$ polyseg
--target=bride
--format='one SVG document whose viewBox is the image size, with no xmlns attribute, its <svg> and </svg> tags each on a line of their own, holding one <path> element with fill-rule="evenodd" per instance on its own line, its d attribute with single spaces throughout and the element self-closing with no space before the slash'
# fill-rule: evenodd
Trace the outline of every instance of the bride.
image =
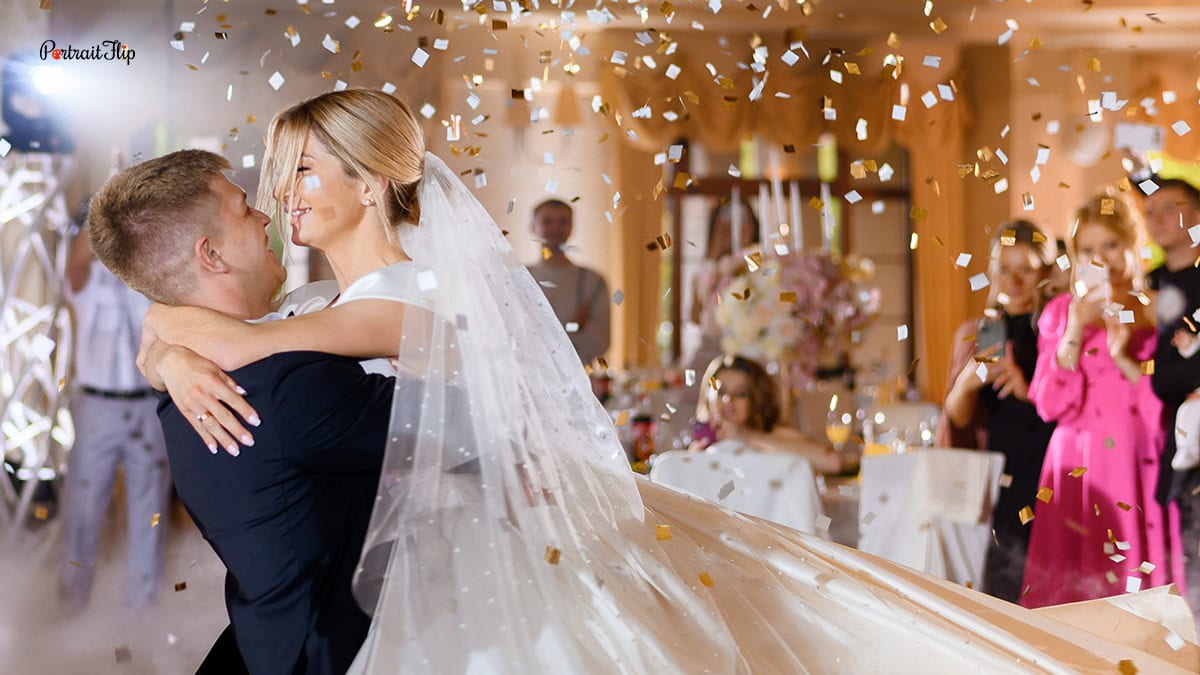
<svg viewBox="0 0 1200 675">
<path fill-rule="evenodd" d="M 154 308 L 146 322 L 148 337 L 188 347 L 227 371 L 279 351 L 311 349 L 371 359 L 370 367 L 389 367 L 420 387 L 422 406 L 393 409 L 392 436 L 415 434 L 419 442 L 389 446 L 354 591 L 374 622 L 351 672 L 514 673 L 772 673 L 922 669 L 936 672 L 1113 670 L 1125 658 L 1144 670 L 1170 671 L 1170 663 L 1039 615 L 834 544 L 739 515 L 634 477 L 607 413 L 595 399 L 568 339 L 541 291 L 484 208 L 441 159 L 425 151 L 419 124 L 408 106 L 381 91 L 349 90 L 316 96 L 277 115 L 269 130 L 259 204 L 290 223 L 292 243 L 322 249 L 335 271 L 337 288 L 313 285 L 284 303 L 294 318 L 248 325 L 196 308 Z M 196 368 L 154 362 L 183 413 L 212 409 L 238 396 L 228 378 L 209 378 Z M 239 437 L 246 430 L 227 413 L 221 427 L 195 423 L 207 440 Z"/>
</svg>

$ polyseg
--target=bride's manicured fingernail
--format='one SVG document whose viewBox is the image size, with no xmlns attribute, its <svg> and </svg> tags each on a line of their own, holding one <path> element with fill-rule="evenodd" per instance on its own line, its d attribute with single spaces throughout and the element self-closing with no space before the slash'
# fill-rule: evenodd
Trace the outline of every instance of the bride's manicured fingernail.
<svg viewBox="0 0 1200 675">
<path fill-rule="evenodd" d="M 240 386 L 235 386 L 235 390 L 238 394 L 243 395 L 243 396 L 247 394 L 246 390 Z"/>
<path fill-rule="evenodd" d="M 252 425 L 257 427 L 261 425 L 261 419 L 256 415 L 252 415 L 248 420 Z"/>
<path fill-rule="evenodd" d="M 217 446 L 215 443 L 211 443 L 207 446 L 208 448 L 212 454 L 217 454 L 218 450 Z"/>
<path fill-rule="evenodd" d="M 251 447 L 254 445 L 254 441 L 252 437 L 248 434 L 241 437 L 242 444 Z"/>
<path fill-rule="evenodd" d="M 236 443 L 232 443 L 227 447 L 229 454 L 235 457 L 239 455 L 240 451 L 239 447 Z"/>
</svg>

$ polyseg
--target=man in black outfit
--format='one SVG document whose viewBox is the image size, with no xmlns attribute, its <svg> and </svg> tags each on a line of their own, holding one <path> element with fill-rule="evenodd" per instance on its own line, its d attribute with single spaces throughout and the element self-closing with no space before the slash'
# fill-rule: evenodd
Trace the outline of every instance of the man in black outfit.
<svg viewBox="0 0 1200 675">
<path fill-rule="evenodd" d="M 344 673 L 366 637 L 370 619 L 354 602 L 351 581 L 365 537 L 385 450 L 394 379 L 364 374 L 355 360 L 310 352 L 290 352 L 267 358 L 230 373 L 261 417 L 253 446 L 237 457 L 208 448 L 169 398 L 163 397 L 159 407 L 171 468 L 183 504 L 228 569 L 225 593 L 231 624 L 201 667 L 201 673 Z M 284 269 L 268 246 L 269 217 L 247 205 L 244 192 L 225 177 L 229 162 L 212 153 L 187 149 L 131 167 L 111 179 L 92 202 L 89 229 L 97 256 L 120 278 L 155 301 L 206 307 L 240 319 L 256 319 L 270 313 L 270 297 L 284 280 Z"/>
<path fill-rule="evenodd" d="M 1165 262 L 1149 274 L 1151 287 L 1158 292 L 1157 301 L 1159 328 L 1152 382 L 1153 390 L 1163 404 L 1164 443 L 1156 499 L 1165 506 L 1174 500 L 1179 506 L 1188 603 L 1194 615 L 1200 616 L 1200 482 L 1200 470 L 1174 471 L 1171 466 L 1176 447 L 1175 427 L 1177 409 L 1191 393 L 1200 386 L 1200 357 L 1188 359 L 1182 357 L 1171 341 L 1178 331 L 1196 332 L 1191 327 L 1198 324 L 1193 315 L 1200 307 L 1200 270 L 1195 265 L 1200 249 L 1194 248 L 1188 229 L 1200 223 L 1200 192 L 1183 180 L 1154 178 L 1159 189 L 1146 197 L 1144 203 L 1149 234 L 1164 251 Z M 1187 433 L 1194 434 L 1200 431 L 1189 429 Z"/>
</svg>

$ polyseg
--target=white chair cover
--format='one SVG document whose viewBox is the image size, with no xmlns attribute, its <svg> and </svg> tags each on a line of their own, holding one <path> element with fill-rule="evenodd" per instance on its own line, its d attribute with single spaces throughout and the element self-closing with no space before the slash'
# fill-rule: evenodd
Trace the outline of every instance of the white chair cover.
<svg viewBox="0 0 1200 675">
<path fill-rule="evenodd" d="M 985 556 L 991 536 L 992 511 L 999 494 L 999 481 L 1004 463 L 1002 453 L 947 449 L 926 449 L 901 454 L 864 457 L 862 463 L 862 495 L 860 507 L 860 550 L 977 589 L 981 587 Z"/>
<path fill-rule="evenodd" d="M 764 453 L 731 446 L 723 441 L 704 453 L 672 451 L 656 455 L 650 475 L 650 480 L 703 499 L 716 502 L 729 509 L 769 520 L 806 533 L 824 535 L 825 528 L 817 528 L 817 519 L 823 512 L 812 467 L 808 460 L 798 455 L 779 453 Z"/>
</svg>

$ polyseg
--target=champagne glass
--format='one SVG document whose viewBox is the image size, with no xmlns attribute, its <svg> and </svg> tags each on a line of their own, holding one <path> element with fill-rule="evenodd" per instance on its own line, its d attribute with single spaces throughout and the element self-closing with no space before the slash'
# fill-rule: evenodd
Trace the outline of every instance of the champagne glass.
<svg viewBox="0 0 1200 675">
<path fill-rule="evenodd" d="M 852 432 L 853 415 L 848 412 L 841 412 L 835 409 L 829 412 L 825 429 L 827 439 L 832 443 L 835 450 L 840 452 L 846 443 L 850 439 Z"/>
</svg>

